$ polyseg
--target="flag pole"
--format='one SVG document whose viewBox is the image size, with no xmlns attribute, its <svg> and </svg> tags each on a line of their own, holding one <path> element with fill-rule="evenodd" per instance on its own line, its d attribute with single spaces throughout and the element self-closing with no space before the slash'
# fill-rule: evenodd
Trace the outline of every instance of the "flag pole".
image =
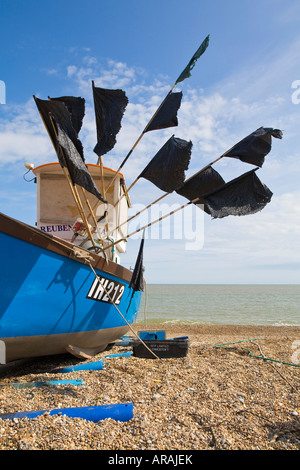
<svg viewBox="0 0 300 470">
<path fill-rule="evenodd" d="M 136 184 L 140 177 L 137 177 L 129 187 L 128 189 L 124 188 L 123 189 L 123 193 L 119 199 L 118 199 L 114 205 L 114 207 L 116 207 L 118 203 L 119 204 L 123 197 L 128 196 L 128 193 L 132 187 Z"/>
<path fill-rule="evenodd" d="M 116 230 L 126 223 L 130 222 L 133 219 L 142 213 L 146 210 L 150 208 L 150 207 L 164 198 L 171 193 L 165 193 L 165 194 L 161 196 L 153 202 L 151 203 L 143 209 L 129 218 L 125 221 L 120 224 L 112 230 L 110 231 L 110 235 Z"/>
<path fill-rule="evenodd" d="M 88 199 L 84 188 L 81 188 L 83 196 L 90 213 L 90 217 L 92 218 L 95 225 L 96 230 L 97 228 L 97 224 L 95 215 Z M 75 200 L 75 193 L 73 193 L 73 187 L 75 192 L 76 190 L 77 195 L 76 196 L 79 200 L 79 202 L 83 211 L 83 207 L 77 190 L 75 186 L 72 185 L 72 182 L 71 185 L 71 190 L 74 198 Z M 57 138 L 57 134 L 56 130 L 52 117 L 50 116 L 51 123 L 56 136 Z M 51 97 L 49 95 L 47 100 L 51 101 Z M 56 148 L 55 146 L 52 139 L 51 139 L 53 145 L 54 145 L 55 150 L 56 152 Z M 78 203 L 77 205 L 78 209 L 79 209 Z M 46 128 L 47 130 L 47 125 Z M 50 136 L 49 132 L 48 133 Z"/>
<path fill-rule="evenodd" d="M 106 199 L 106 192 L 108 188 L 105 188 L 104 174 L 103 163 L 103 159 L 101 154 L 99 157 L 98 155 L 98 160 L 97 164 L 100 166 L 100 170 L 101 184 L 102 188 L 103 198 Z M 94 89 L 95 87 L 94 80 L 92 80 L 92 85 L 94 104 L 94 108 L 95 110 L 95 106 Z M 105 216 L 106 224 L 106 232 L 108 235 L 108 216 L 106 212 Z"/>
<path fill-rule="evenodd" d="M 140 211 L 135 214 L 125 221 L 123 222 L 112 230 L 111 230 L 110 234 L 111 233 L 116 230 L 124 224 L 127 223 L 148 209 L 153 205 L 155 204 L 167 196 L 171 194 L 171 192 L 167 192 Z M 199 174 L 203 172 L 208 168 L 217 162 L 231 151 L 233 147 L 227 151 L 212 162 L 208 164 L 189 178 L 183 183 L 186 183 L 195 177 Z M 128 191 L 131 188 L 129 187 Z"/>
<path fill-rule="evenodd" d="M 233 148 L 237 146 L 245 139 L 241 139 L 238 143 L 234 145 L 215 160 L 205 166 L 200 170 L 190 177 L 184 182 L 184 184 L 188 182 L 207 169 L 227 155 L 231 152 Z M 151 203 L 146 207 L 131 217 L 127 220 L 111 231 L 111 233 L 115 230 L 116 230 L 122 225 L 130 221 L 140 214 L 144 211 L 150 208 L 151 206 L 159 201 L 171 193 L 165 193 L 165 194 L 153 202 Z"/>
<path fill-rule="evenodd" d="M 100 171 L 101 179 L 102 189 L 104 200 L 105 198 L 105 192 L 106 192 L 104 184 L 104 179 L 103 166 L 103 162 L 102 155 L 98 156 L 98 160 L 97 164 L 100 165 Z M 94 90 L 95 86 L 94 84 L 94 80 L 92 80 L 92 84 L 93 96 L 94 99 Z M 95 108 L 95 98 L 94 100 L 94 110 Z"/>
<path fill-rule="evenodd" d="M 80 215 L 82 218 L 85 224 L 90 238 L 93 245 L 96 246 L 90 230 L 88 222 L 84 212 L 83 207 L 78 194 L 76 187 L 72 185 L 71 179 L 68 171 L 64 167 L 62 168 L 74 199 L 76 205 Z M 44 124 L 58 158 L 58 151 L 54 142 L 46 125 L 43 117 L 39 110 L 38 106 L 37 106 L 40 116 Z M 56 135 L 56 130 L 54 124 L 52 116 L 50 115 L 49 117 L 55 133 Z M 33 95 L 36 105 L 37 105 L 36 99 L 37 98 Z M 63 155 L 63 153 L 62 148 L 60 146 L 60 149 Z"/>
<path fill-rule="evenodd" d="M 64 173 L 67 180 L 76 204 L 82 219 L 86 227 L 87 232 L 93 246 L 96 247 L 96 245 L 89 226 L 88 220 L 83 207 L 82 202 L 80 198 L 79 193 L 75 185 L 72 184 L 72 182 L 67 165 L 66 164 L 66 169 L 64 166 L 63 169 Z M 56 134 L 56 130 L 54 124 L 52 116 L 50 116 L 50 120 L 54 130 L 55 134 Z M 62 149 L 60 145 L 59 147 L 62 153 L 64 160 L 66 160 L 65 158 L 63 149 Z M 83 195 L 85 195 L 84 188 L 83 190 Z M 91 210 L 91 214 L 93 217 L 93 213 Z M 86 197 L 86 201 L 87 203 L 87 199 Z"/>
<path fill-rule="evenodd" d="M 78 209 L 80 215 L 82 216 L 82 213 L 80 205 L 79 205 L 74 191 L 74 187 L 73 187 L 69 178 L 69 176 L 66 172 L 65 168 L 63 168 L 64 173 L 70 187 L 73 197 Z M 42 115 L 38 107 L 39 106 L 37 106 L 40 116 L 52 143 L 55 151 L 59 161 L 58 152 L 55 142 L 53 140 L 48 128 Z M 49 116 L 52 125 L 55 133 L 56 135 L 56 130 L 51 116 Z M 36 105 L 37 105 L 36 97 L 33 95 Z"/>
<path fill-rule="evenodd" d="M 142 227 L 127 235 L 126 238 L 122 238 L 105 247 L 101 249 L 101 252 L 106 250 L 110 248 L 123 241 L 127 241 L 127 239 L 145 229 L 148 228 L 156 223 L 161 221 L 164 219 L 185 208 L 189 205 L 195 203 L 201 199 L 198 197 L 193 200 L 188 202 L 174 210 L 167 214 L 166 214 Z"/>
<path fill-rule="evenodd" d="M 195 65 L 196 61 L 205 51 L 208 46 L 209 38 L 209 34 L 202 43 L 186 67 L 176 80 L 172 87 L 156 111 L 138 138 L 133 146 L 124 159 L 119 168 L 117 174 L 122 168 L 140 141 L 154 119 L 160 110 L 179 82 L 190 76 L 190 71 Z M 187 68 L 191 67 L 187 75 L 182 77 Z M 109 187 L 112 184 L 113 180 L 109 183 Z M 134 180 L 134 184 L 136 183 L 138 179 Z M 132 183 L 131 187 L 134 185 Z"/>
<path fill-rule="evenodd" d="M 102 189 L 103 197 L 106 201 L 106 191 L 104 179 L 103 159 L 102 157 L 103 156 L 99 156 L 98 160 L 98 164 L 100 164 L 100 170 Z M 107 211 L 105 215 L 106 225 L 106 232 L 108 235 L 108 216 Z"/>
<path fill-rule="evenodd" d="M 108 189 L 114 181 L 117 175 L 123 167 L 140 141 L 150 125 L 164 104 L 170 95 L 173 91 L 177 83 L 175 83 L 166 96 L 146 126 L 128 153 L 119 167 L 116 173 L 116 174 L 109 184 L 107 188 Z M 138 177 L 130 187 L 131 188 L 138 181 Z M 127 192 L 127 194 L 129 190 L 128 188 Z"/>
</svg>

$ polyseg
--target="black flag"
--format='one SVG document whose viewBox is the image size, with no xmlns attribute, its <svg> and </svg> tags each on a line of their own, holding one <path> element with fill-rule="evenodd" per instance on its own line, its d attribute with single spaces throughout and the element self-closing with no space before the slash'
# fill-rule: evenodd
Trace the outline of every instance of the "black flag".
<svg viewBox="0 0 300 470">
<path fill-rule="evenodd" d="M 225 182 L 221 175 L 210 166 L 209 167 L 192 177 L 188 179 L 180 189 L 176 190 L 177 193 L 182 196 L 185 197 L 191 201 L 195 200 L 196 198 L 200 198 L 197 204 L 201 202 L 201 195 L 203 195 L 211 192 L 220 186 L 224 185 Z"/>
<path fill-rule="evenodd" d="M 66 105 L 62 101 L 46 100 L 42 100 L 35 97 L 34 98 L 37 106 L 50 137 L 55 148 L 57 147 L 57 131 L 53 126 L 53 122 L 52 118 L 54 118 L 55 123 L 59 125 L 62 130 L 66 133 L 73 143 L 81 157 L 84 161 L 83 151 L 83 147 L 81 141 L 77 137 L 77 133 L 74 129 L 71 118 L 71 115 Z"/>
<path fill-rule="evenodd" d="M 51 98 L 52 101 L 56 101 L 63 102 L 69 110 L 71 117 L 71 121 L 74 129 L 78 135 L 81 129 L 83 120 L 85 113 L 85 99 L 80 97 L 66 96 L 61 97 Z"/>
<path fill-rule="evenodd" d="M 118 89 L 114 90 L 105 89 L 97 87 L 95 87 L 93 83 L 93 92 L 96 121 L 97 135 L 97 143 L 93 151 L 99 156 L 104 155 L 114 147 L 116 143 L 116 134 L 120 131 L 122 118 L 128 103 L 128 99 L 124 91 Z"/>
<path fill-rule="evenodd" d="M 244 162 L 252 164 L 257 166 L 262 167 L 264 161 L 264 157 L 270 152 L 271 148 L 271 137 L 282 139 L 282 131 L 278 129 L 260 127 L 255 131 L 235 145 L 229 152 L 225 154 L 226 157 L 230 157 L 237 158 Z"/>
<path fill-rule="evenodd" d="M 171 93 L 161 107 L 153 119 L 150 123 L 146 128 L 144 132 L 178 126 L 177 113 L 180 107 L 182 98 L 182 91 L 177 93 Z"/>
<path fill-rule="evenodd" d="M 209 36 L 210 38 L 209 34 L 202 43 L 187 65 L 178 78 L 177 77 L 176 83 L 180 82 L 191 76 L 191 71 L 194 67 L 196 63 L 196 62 L 205 51 L 207 48 L 209 44 Z"/>
<path fill-rule="evenodd" d="M 204 210 L 214 218 L 222 218 L 230 215 L 239 216 L 253 214 L 262 210 L 271 199 L 272 193 L 259 179 L 256 174 L 256 168 L 227 183 L 209 194 L 203 196 Z"/>
<path fill-rule="evenodd" d="M 142 238 L 137 258 L 132 276 L 129 287 L 133 289 L 135 291 L 143 291 L 144 289 L 143 265 L 143 260 L 144 238 L 144 233 Z"/>
<path fill-rule="evenodd" d="M 167 192 L 171 192 L 182 187 L 185 179 L 185 172 L 188 168 L 191 156 L 192 143 L 179 138 L 175 138 L 174 134 L 164 145 L 153 158 L 138 178 L 142 177 L 150 181 L 163 191 Z"/>
<path fill-rule="evenodd" d="M 56 125 L 58 134 L 57 139 L 58 144 L 61 148 L 58 149 L 58 155 L 59 161 L 62 167 L 67 167 L 69 173 L 74 186 L 76 184 L 82 187 L 97 197 L 101 201 L 105 203 L 107 202 L 102 196 L 98 190 L 89 172 L 87 167 L 83 161 L 76 148 L 72 141 L 64 130 L 60 126 L 57 122 Z"/>
</svg>

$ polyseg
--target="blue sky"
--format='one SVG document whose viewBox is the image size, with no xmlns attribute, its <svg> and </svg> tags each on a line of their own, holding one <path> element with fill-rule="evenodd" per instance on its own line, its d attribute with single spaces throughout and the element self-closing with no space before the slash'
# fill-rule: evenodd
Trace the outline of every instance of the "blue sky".
<svg viewBox="0 0 300 470">
<path fill-rule="evenodd" d="M 107 166 L 117 168 L 156 109 L 205 37 L 210 33 L 210 45 L 193 70 L 192 76 L 177 86 L 176 91 L 183 91 L 182 104 L 178 114 L 179 124 L 177 128 L 147 133 L 123 168 L 128 187 L 171 134 L 194 142 L 188 177 L 260 126 L 279 128 L 283 130 L 283 140 L 274 139 L 271 151 L 257 176 L 273 191 L 272 201 L 262 212 L 249 216 L 212 220 L 206 215 L 185 211 L 178 217 L 148 231 L 145 252 L 146 280 L 151 283 L 299 283 L 300 261 L 300 163 L 300 103 L 299 31 L 300 5 L 299 0 L 226 0 L 197 0 L 105 1 L 97 0 L 74 1 L 0 0 L 0 37 L 1 45 L 0 78 L 6 86 L 6 104 L 0 104 L 0 211 L 31 224 L 35 223 L 35 185 L 24 181 L 24 162 L 29 161 L 37 165 L 57 159 L 31 96 L 43 98 L 66 95 L 83 96 L 86 100 L 86 114 L 81 135 L 87 162 L 96 163 L 96 156 L 93 152 L 96 139 L 91 90 L 91 81 L 104 88 L 122 88 L 130 99 L 115 148 L 103 158 Z M 149 182 L 140 180 L 131 191 L 133 210 L 163 194 Z M 215 167 L 226 181 L 253 168 L 232 159 L 223 159 Z M 156 217 L 158 209 L 165 212 L 186 202 L 182 197 L 171 195 L 164 199 L 165 206 L 154 209 L 147 217 Z M 128 251 L 123 260 L 125 266 L 132 266 L 138 249 L 138 239 L 134 237 L 128 241 Z M 190 249 L 197 231 L 200 239 Z M 132 229 L 140 222 L 135 219 Z M 141 223 L 151 220 L 143 217 Z"/>
</svg>

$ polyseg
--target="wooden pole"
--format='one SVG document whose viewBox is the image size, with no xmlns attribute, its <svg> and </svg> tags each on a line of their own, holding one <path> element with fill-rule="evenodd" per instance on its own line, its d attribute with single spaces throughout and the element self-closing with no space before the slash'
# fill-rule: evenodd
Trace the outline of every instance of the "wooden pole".
<svg viewBox="0 0 300 470">
<path fill-rule="evenodd" d="M 145 229 L 148 228 L 156 223 L 161 221 L 166 218 L 181 210 L 182 210 L 189 205 L 195 203 L 201 199 L 198 197 L 193 200 L 186 203 L 178 208 L 163 216 L 155 220 L 129 234 L 128 234 L 126 238 L 122 238 L 114 242 L 101 250 L 101 252 L 106 250 L 119 243 L 123 241 L 127 241 L 127 239 Z"/>
<path fill-rule="evenodd" d="M 172 87 L 169 91 L 164 99 L 144 129 L 140 135 L 131 149 L 128 153 L 119 167 L 114 177 L 109 184 L 107 189 L 109 188 L 114 181 L 117 175 L 125 164 L 128 159 L 142 138 L 143 136 L 147 131 L 150 125 L 160 110 L 179 82 L 176 80 Z M 137 182 L 138 178 L 137 178 L 131 186 L 130 188 Z M 93 86 L 94 88 L 94 81 L 92 81 Z M 130 190 L 127 190 L 127 194 L 128 192 Z"/>
<path fill-rule="evenodd" d="M 146 131 L 148 130 L 148 128 L 168 98 L 169 96 L 173 91 L 178 83 L 178 79 L 177 79 L 172 87 L 161 104 L 156 111 L 141 134 L 138 138 L 134 145 L 125 158 L 120 166 L 118 172 L 122 168 L 137 145 Z"/>
<path fill-rule="evenodd" d="M 103 197 L 106 201 L 106 191 L 104 177 L 103 161 L 102 156 L 99 156 L 98 163 L 99 164 L 100 162 L 100 171 L 101 177 L 102 191 Z M 105 216 L 106 222 L 106 232 L 108 235 L 108 216 L 107 211 Z"/>
<path fill-rule="evenodd" d="M 154 119 L 168 98 L 169 96 L 173 91 L 177 83 L 175 83 L 162 102 L 140 135 L 129 152 L 128 153 L 119 167 L 116 174 L 109 184 L 108 189 L 113 182 L 117 175 L 123 167 L 140 141 Z M 130 186 L 132 187 L 137 181 L 138 179 Z"/>
<path fill-rule="evenodd" d="M 81 187 L 81 191 L 83 195 L 85 202 L 89 210 L 89 214 L 93 221 L 95 227 L 95 231 L 97 228 L 97 221 L 94 213 L 89 200 L 86 194 L 86 193 L 85 189 Z"/>
<path fill-rule="evenodd" d="M 119 204 L 123 197 L 128 196 L 128 193 L 130 189 L 134 186 L 139 179 L 139 176 L 129 187 L 126 191 L 125 187 L 123 193 L 121 196 L 118 200 L 114 205 L 114 207 L 116 207 L 118 203 Z"/>
<path fill-rule="evenodd" d="M 102 191 L 104 199 L 106 199 L 106 193 L 104 179 L 103 159 L 102 157 L 103 156 L 99 156 L 98 161 L 98 165 L 100 165 L 100 171 L 101 181 Z"/>
<path fill-rule="evenodd" d="M 98 160 L 97 164 L 100 165 L 100 173 L 101 177 L 102 191 L 104 199 L 106 199 L 105 194 L 106 192 L 104 182 L 103 164 L 102 154 L 99 157 L 98 155 Z M 94 81 L 95 80 L 92 80 L 92 86 L 94 102 L 94 109 L 95 107 L 94 89 L 95 88 Z"/>
<path fill-rule="evenodd" d="M 100 173 L 102 190 L 103 198 L 106 199 L 106 191 L 104 177 L 103 162 L 102 155 L 100 155 L 99 157 L 98 155 L 98 160 L 97 164 L 100 165 Z M 107 211 L 105 216 L 106 222 L 106 232 L 108 235 L 108 216 Z M 95 86 L 94 84 L 94 80 L 92 80 L 92 81 L 93 99 L 94 97 L 94 90 Z M 95 104 L 95 100 L 94 99 L 94 104 Z"/>
<path fill-rule="evenodd" d="M 73 186 L 69 173 L 66 169 L 67 168 L 63 167 L 63 171 L 65 175 L 66 179 L 68 183 L 74 199 L 75 203 L 77 206 L 80 215 L 82 219 L 85 224 L 90 238 L 93 245 L 94 246 L 96 246 L 90 230 L 89 225 L 82 206 L 77 190 L 75 186 Z M 42 114 L 39 111 L 39 113 L 47 131 L 54 148 L 58 158 L 58 153 L 56 145 L 51 136 L 43 118 Z M 52 118 L 50 115 L 50 120 L 56 135 L 56 129 Z M 33 97 L 36 103 L 36 101 L 35 96 L 33 94 Z M 63 151 L 61 147 L 60 148 L 63 155 Z"/>
<path fill-rule="evenodd" d="M 64 167 L 63 166 L 63 170 L 71 191 L 76 204 L 83 222 L 86 227 L 87 232 L 90 239 L 94 247 L 96 247 L 96 245 L 90 229 L 88 220 L 85 214 L 83 206 L 78 192 L 76 186 L 74 186 L 70 177 L 69 171 Z M 51 120 L 51 121 L 53 125 L 52 118 Z M 61 150 L 63 154 L 63 150 L 61 149 Z"/>
<path fill-rule="evenodd" d="M 151 222 L 146 225 L 127 235 L 128 238 L 141 231 L 168 217 L 172 215 L 180 210 L 182 210 L 189 205 L 198 201 L 199 199 L 199 197 L 198 197 L 192 201 L 190 201 L 186 203 L 178 208 L 163 216 L 162 216 L 154 221 Z"/>
<path fill-rule="evenodd" d="M 151 203 L 143 209 L 135 214 L 118 226 L 113 229 L 110 233 L 111 233 L 115 230 L 116 230 L 124 224 L 127 223 L 155 204 L 167 196 L 172 193 L 168 192 L 170 193 L 166 193 Z M 222 155 L 212 162 L 208 164 L 192 176 L 185 181 L 185 183 L 186 183 L 204 171 L 222 158 L 228 153 L 232 149 L 230 149 Z M 129 187 L 128 189 L 128 190 L 132 187 Z M 133 183 L 134 184 L 137 180 Z M 120 200 L 116 203 L 117 204 Z"/>
<path fill-rule="evenodd" d="M 90 203 L 88 199 L 84 188 L 81 188 L 83 196 L 85 200 L 87 206 L 90 212 L 90 215 L 94 222 L 95 226 L 97 225 L 95 216 L 91 207 Z M 50 115 L 50 119 L 56 136 L 57 138 L 57 134 L 56 129 L 51 116 Z M 80 203 L 80 207 L 81 205 L 83 210 L 83 207 L 80 200 L 78 192 L 76 191 L 77 193 L 76 198 L 79 199 Z M 49 95 L 47 99 L 51 101 L 51 97 Z M 61 148 L 62 152 L 64 151 Z M 72 185 L 71 183 L 71 187 L 72 189 Z M 56 151 L 56 146 L 55 149 Z M 53 144 L 53 141 L 52 142 Z M 64 158 L 65 160 L 65 157 Z M 72 192 L 73 194 L 73 191 Z"/>
<path fill-rule="evenodd" d="M 171 193 L 166 193 L 160 197 L 150 204 L 140 211 L 136 213 L 136 214 L 132 216 L 128 219 L 120 224 L 112 230 L 111 230 L 110 234 L 119 228 L 126 223 L 130 222 L 133 219 L 142 213 L 146 210 L 148 209 L 153 205 L 158 202 L 165 197 Z"/>
<path fill-rule="evenodd" d="M 224 157 L 237 145 L 242 141 L 239 141 L 238 143 L 233 146 L 216 159 L 207 165 L 190 177 L 184 182 L 184 184 L 191 180 L 203 172 L 208 168 L 220 160 Z M 165 194 L 156 200 L 151 203 L 146 207 L 125 221 L 117 227 L 111 231 L 111 233 L 115 230 L 116 230 L 125 223 L 130 221 L 136 217 L 156 203 L 171 193 L 165 193 Z M 137 178 L 128 189 L 127 194 L 130 189 L 136 183 L 139 178 Z M 120 201 L 119 199 L 116 204 Z"/>
</svg>

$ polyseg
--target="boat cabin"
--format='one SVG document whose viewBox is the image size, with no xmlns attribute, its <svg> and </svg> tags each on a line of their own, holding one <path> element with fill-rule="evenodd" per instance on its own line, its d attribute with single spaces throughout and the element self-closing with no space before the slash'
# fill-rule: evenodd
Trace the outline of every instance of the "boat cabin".
<svg viewBox="0 0 300 470">
<path fill-rule="evenodd" d="M 82 225 L 82 219 L 78 205 L 75 201 L 71 188 L 61 166 L 58 162 L 45 164 L 37 167 L 32 170 L 36 177 L 37 189 L 37 227 L 44 232 L 61 238 L 87 249 L 94 250 L 96 244 L 101 247 L 110 245 L 121 238 L 126 238 L 127 228 L 128 210 L 130 203 L 123 175 L 109 168 L 93 164 L 87 164 L 88 169 L 100 193 L 105 196 L 107 204 L 102 202 L 92 194 L 77 186 L 77 193 L 80 198 L 83 209 L 89 223 L 94 240 L 94 244 L 84 230 L 79 230 Z M 115 262 L 120 263 L 120 255 L 126 251 L 126 241 L 122 241 L 105 251 L 107 258 Z"/>
</svg>

